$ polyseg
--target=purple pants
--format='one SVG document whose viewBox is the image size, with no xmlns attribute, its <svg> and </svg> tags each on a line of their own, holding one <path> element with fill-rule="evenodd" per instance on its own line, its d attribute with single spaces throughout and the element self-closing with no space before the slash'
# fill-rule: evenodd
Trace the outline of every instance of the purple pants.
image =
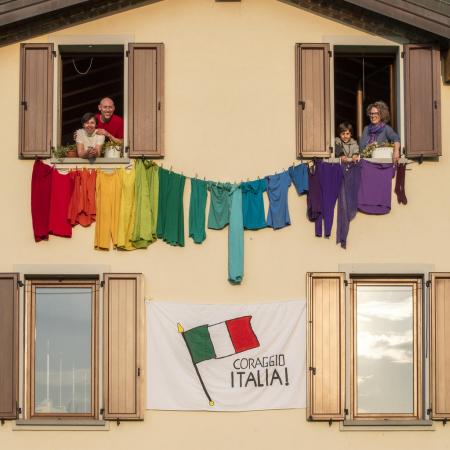
<svg viewBox="0 0 450 450">
<path fill-rule="evenodd" d="M 358 195 L 361 179 L 361 163 L 344 163 L 343 180 L 339 195 L 338 202 L 337 229 L 336 242 L 340 244 L 342 248 L 346 248 L 347 237 L 349 230 L 350 221 L 355 217 L 358 207 Z"/>
<path fill-rule="evenodd" d="M 317 237 L 322 237 L 322 220 L 324 224 L 325 237 L 329 237 L 331 233 L 333 222 L 334 210 L 341 186 L 343 177 L 343 172 L 341 164 L 323 163 L 319 165 L 320 169 L 318 173 L 321 187 L 321 198 L 322 210 L 315 222 L 315 233 Z"/>
</svg>

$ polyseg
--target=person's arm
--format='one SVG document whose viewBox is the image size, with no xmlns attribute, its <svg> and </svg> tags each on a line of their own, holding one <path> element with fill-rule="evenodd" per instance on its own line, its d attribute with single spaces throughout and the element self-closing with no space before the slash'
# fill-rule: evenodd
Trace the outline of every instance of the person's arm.
<svg viewBox="0 0 450 450">
<path fill-rule="evenodd" d="M 78 157 L 83 158 L 88 158 L 88 153 L 89 153 L 88 149 L 86 149 L 83 143 L 79 142 L 76 143 Z"/>
<path fill-rule="evenodd" d="M 106 130 L 104 129 L 97 129 L 96 132 L 96 134 L 101 135 L 116 143 L 117 144 L 122 145 L 123 141 L 123 139 L 114 136 Z"/>
<path fill-rule="evenodd" d="M 400 158 L 400 138 L 398 134 L 389 126 L 386 126 L 386 137 L 388 138 L 389 142 L 394 142 L 393 158 L 394 162 L 397 162 Z"/>
</svg>

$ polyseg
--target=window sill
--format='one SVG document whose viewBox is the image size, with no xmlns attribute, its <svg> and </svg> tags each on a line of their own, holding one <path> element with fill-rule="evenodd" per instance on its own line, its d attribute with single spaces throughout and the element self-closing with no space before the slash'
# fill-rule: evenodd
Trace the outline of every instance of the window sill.
<svg viewBox="0 0 450 450">
<path fill-rule="evenodd" d="M 71 419 L 63 420 L 65 419 L 38 419 L 28 420 L 18 419 L 13 427 L 13 431 L 31 431 L 35 430 L 44 431 L 79 430 L 84 431 L 109 431 L 109 422 L 101 420 L 93 420 Z"/>
<path fill-rule="evenodd" d="M 433 420 L 413 420 L 409 421 L 403 420 L 347 420 L 340 423 L 340 431 L 434 431 L 435 429 Z"/>
<path fill-rule="evenodd" d="M 87 159 L 81 158 L 51 158 L 50 161 L 52 164 L 61 165 L 71 164 L 72 165 L 101 165 L 105 164 L 109 165 L 113 164 L 118 165 L 130 164 L 130 158 L 126 157 L 120 158 L 105 158 L 101 157 L 95 159 L 91 161 Z"/>
</svg>

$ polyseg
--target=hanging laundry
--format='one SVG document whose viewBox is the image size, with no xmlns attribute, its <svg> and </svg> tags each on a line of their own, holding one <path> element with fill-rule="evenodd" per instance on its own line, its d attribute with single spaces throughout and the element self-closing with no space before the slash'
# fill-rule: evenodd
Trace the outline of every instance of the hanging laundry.
<svg viewBox="0 0 450 450">
<path fill-rule="evenodd" d="M 269 209 L 267 219 L 268 226 L 276 229 L 280 229 L 291 224 L 290 219 L 288 205 L 288 191 L 291 181 L 288 171 L 281 172 L 283 173 L 265 177 L 269 202 Z"/>
<path fill-rule="evenodd" d="M 361 160 L 361 181 L 358 199 L 358 209 L 363 212 L 370 214 L 386 214 L 390 212 L 391 206 L 392 184 L 392 179 L 395 173 L 395 169 L 392 163 L 372 163 L 365 160 Z"/>
<path fill-rule="evenodd" d="M 338 199 L 337 226 L 336 242 L 342 246 L 345 250 L 350 222 L 356 216 L 358 201 L 358 194 L 360 186 L 361 176 L 361 164 L 358 162 L 343 163 L 343 179 Z"/>
<path fill-rule="evenodd" d="M 343 173 L 341 164 L 337 163 L 332 164 L 323 162 L 320 166 L 319 177 L 321 188 L 321 206 L 322 214 L 315 220 L 315 233 L 317 237 L 322 237 L 322 223 L 323 221 L 325 237 L 330 237 L 332 228 L 334 215 L 334 210 L 341 187 L 343 177 Z"/>
<path fill-rule="evenodd" d="M 97 174 L 96 187 L 96 205 L 97 211 L 95 233 L 95 249 L 102 250 L 109 250 L 112 240 L 113 246 L 117 245 L 118 220 L 119 216 L 122 186 L 122 182 L 119 169 L 115 169 L 113 172 L 109 173 L 99 170 Z"/>
<path fill-rule="evenodd" d="M 95 197 L 96 183 L 96 171 L 84 169 L 81 171 L 78 170 L 71 172 L 70 176 L 72 177 L 74 184 L 74 188 L 69 207 L 68 219 L 72 226 L 79 224 L 85 227 L 90 226 L 95 221 L 96 211 Z"/>
<path fill-rule="evenodd" d="M 307 217 L 311 222 L 315 222 L 322 214 L 322 191 L 319 174 L 323 163 L 321 160 L 314 160 L 312 165 L 308 172 L 308 182 L 307 205 Z"/>
<path fill-rule="evenodd" d="M 73 178 L 68 174 L 61 174 L 55 169 L 52 170 L 52 183 L 49 218 L 49 234 L 62 237 L 72 237 L 72 226 L 67 218 L 68 216 L 69 206 L 73 190 Z"/>
<path fill-rule="evenodd" d="M 242 281 L 244 273 L 244 236 L 242 192 L 238 185 L 236 184 L 231 187 L 230 194 L 230 217 L 228 233 L 228 278 L 231 283 L 236 284 L 240 284 Z"/>
<path fill-rule="evenodd" d="M 161 168 L 159 171 L 160 182 L 159 189 L 159 204 L 158 211 L 157 234 L 158 238 L 162 238 L 165 242 L 175 246 L 184 246 L 184 216 L 183 197 L 185 182 L 185 176 L 177 173 L 171 172 Z"/>
<path fill-rule="evenodd" d="M 117 238 L 117 249 L 128 250 L 135 250 L 136 248 L 133 244 L 132 240 L 135 220 L 135 169 L 128 170 L 122 169 L 119 170 L 122 183 L 121 197 L 119 214 Z"/>
<path fill-rule="evenodd" d="M 40 160 L 35 160 L 33 167 L 31 186 L 31 204 L 32 220 L 34 236 L 35 241 L 47 240 L 49 236 L 49 221 L 50 203 L 52 184 L 52 168 L 44 163 Z"/>
<path fill-rule="evenodd" d="M 205 224 L 205 220 L 206 218 L 205 213 L 207 197 L 207 182 L 196 178 L 191 179 L 191 189 L 189 211 L 189 237 L 191 237 L 195 243 L 200 244 L 206 239 Z"/>
<path fill-rule="evenodd" d="M 208 218 L 208 228 L 218 230 L 224 228 L 229 223 L 230 203 L 230 199 L 231 183 L 220 183 L 208 182 L 208 189 L 210 192 L 210 206 Z"/>
<path fill-rule="evenodd" d="M 299 164 L 301 165 L 291 166 L 288 170 L 289 174 L 299 196 L 300 195 L 305 194 L 308 190 L 309 183 L 308 182 L 308 168 L 306 164 Z"/>
<path fill-rule="evenodd" d="M 157 239 L 156 230 L 156 224 L 158 212 L 159 172 L 159 168 L 151 161 L 138 159 L 135 163 L 135 217 L 133 230 L 131 240 L 135 248 L 146 248 Z"/>
<path fill-rule="evenodd" d="M 396 171 L 396 175 L 395 192 L 397 196 L 398 203 L 406 205 L 407 203 L 407 199 L 405 191 L 405 183 L 406 167 L 406 163 L 401 163 L 397 165 Z"/>
<path fill-rule="evenodd" d="M 243 216 L 244 229 L 255 230 L 267 227 L 267 223 L 265 217 L 263 197 L 263 192 L 265 192 L 267 188 L 265 179 L 260 179 L 241 183 L 240 187 L 242 192 Z"/>
</svg>

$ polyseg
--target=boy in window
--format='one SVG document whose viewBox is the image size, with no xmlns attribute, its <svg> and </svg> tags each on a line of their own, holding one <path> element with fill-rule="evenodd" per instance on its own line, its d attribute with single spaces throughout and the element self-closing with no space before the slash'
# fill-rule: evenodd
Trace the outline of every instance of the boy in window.
<svg viewBox="0 0 450 450">
<path fill-rule="evenodd" d="M 359 154 L 359 148 L 358 144 L 355 139 L 352 138 L 352 134 L 353 128 L 351 124 L 347 122 L 343 122 L 339 124 L 338 129 L 339 136 L 335 140 L 335 156 L 341 158 L 342 161 L 345 162 L 358 160 Z"/>
<path fill-rule="evenodd" d="M 111 141 L 121 145 L 123 142 L 123 134 L 124 126 L 122 117 L 114 114 L 115 108 L 114 102 L 111 98 L 105 97 L 101 99 L 101 100 L 98 106 L 100 113 L 97 113 L 96 117 L 97 121 L 97 127 L 96 134 L 103 135 Z"/>
</svg>

